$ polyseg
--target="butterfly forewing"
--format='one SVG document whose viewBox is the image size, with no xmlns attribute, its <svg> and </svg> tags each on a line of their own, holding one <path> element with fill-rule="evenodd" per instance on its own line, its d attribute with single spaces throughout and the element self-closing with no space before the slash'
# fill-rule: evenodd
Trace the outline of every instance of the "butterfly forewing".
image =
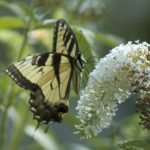
<svg viewBox="0 0 150 150">
<path fill-rule="evenodd" d="M 64 20 L 61 19 L 57 21 L 55 25 L 53 42 L 53 52 L 62 53 L 60 54 L 65 54 L 74 58 L 78 56 L 77 55 L 79 51 L 78 45 L 74 34 L 71 28 Z"/>
</svg>

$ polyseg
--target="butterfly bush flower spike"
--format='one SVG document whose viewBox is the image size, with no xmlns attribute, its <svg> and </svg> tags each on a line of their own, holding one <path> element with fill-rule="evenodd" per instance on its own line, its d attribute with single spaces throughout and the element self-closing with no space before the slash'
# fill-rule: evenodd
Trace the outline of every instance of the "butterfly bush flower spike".
<svg viewBox="0 0 150 150">
<path fill-rule="evenodd" d="M 78 112 L 77 117 L 80 121 L 80 125 L 76 125 L 77 130 L 76 134 L 80 134 L 81 138 L 90 138 L 93 134 L 96 135 L 103 130 L 102 129 L 107 127 L 111 124 L 112 118 L 116 113 L 117 109 L 117 105 L 123 102 L 132 94 L 136 94 L 140 97 L 140 101 L 145 100 L 150 101 L 150 53 L 149 49 L 150 45 L 146 42 L 140 43 L 137 40 L 135 43 L 129 42 L 125 45 L 121 44 L 121 45 L 111 50 L 111 52 L 104 58 L 99 61 L 95 67 L 95 69 L 91 72 L 89 76 L 89 80 L 85 89 L 81 93 L 80 99 L 76 108 L 77 112 Z M 146 117 L 150 118 L 150 114 L 149 113 Z M 142 111 L 138 107 L 139 112 Z"/>
</svg>

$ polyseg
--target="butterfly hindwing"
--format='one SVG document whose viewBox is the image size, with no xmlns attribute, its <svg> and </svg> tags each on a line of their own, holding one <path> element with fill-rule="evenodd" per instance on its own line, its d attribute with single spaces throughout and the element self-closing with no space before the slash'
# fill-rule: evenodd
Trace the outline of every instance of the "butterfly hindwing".
<svg viewBox="0 0 150 150">
<path fill-rule="evenodd" d="M 62 106 L 66 108 L 65 111 L 68 109 L 68 102 L 71 80 L 72 69 L 70 63 L 69 59 L 67 57 L 55 54 L 47 53 L 48 56 L 46 60 L 45 58 L 45 54 L 38 55 L 32 56 L 28 56 L 25 60 L 21 61 L 9 66 L 7 70 L 6 71 L 15 82 L 20 86 L 26 89 L 31 91 L 31 98 L 34 102 L 34 104 L 36 104 L 38 100 L 40 103 L 34 107 L 36 111 L 38 106 L 42 105 L 46 106 L 44 108 L 50 107 L 51 109 L 50 113 L 53 113 L 53 109 L 54 107 L 56 112 L 57 111 L 56 106 L 59 107 L 59 105 L 64 105 Z M 56 63 L 56 62 L 52 60 L 57 58 L 55 57 L 61 57 L 60 63 Z M 51 120 L 57 121 L 59 122 L 61 115 L 58 120 L 54 116 L 51 116 Z M 55 74 L 56 67 L 60 67 L 58 69 L 59 74 Z M 38 113 L 37 115 L 41 117 Z M 57 116 L 57 114 L 54 115 Z M 42 61 L 39 60 L 44 60 Z M 59 82 L 58 80 L 59 77 Z M 49 120 L 50 122 L 50 117 Z"/>
</svg>

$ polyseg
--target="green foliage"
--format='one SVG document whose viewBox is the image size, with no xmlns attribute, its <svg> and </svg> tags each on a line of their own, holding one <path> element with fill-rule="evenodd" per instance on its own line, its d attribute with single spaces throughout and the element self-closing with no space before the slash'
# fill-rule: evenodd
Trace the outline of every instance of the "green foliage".
<svg viewBox="0 0 150 150">
<path fill-rule="evenodd" d="M 119 143 L 119 147 L 124 150 L 149 150 L 150 145 L 148 141 L 146 142 L 147 141 L 137 140 L 129 140 L 127 141 L 122 141 Z"/>
<path fill-rule="evenodd" d="M 4 9 L 4 11 L 0 17 L 0 96 L 0 148 L 9 150 L 26 149 L 42 149 L 57 150 L 70 148 L 75 150 L 79 148 L 87 150 L 90 149 L 126 149 L 148 149 L 149 144 L 145 142 L 149 135 L 148 133 L 143 131 L 137 124 L 137 116 L 133 115 L 124 117 L 125 119 L 120 121 L 116 121 L 112 126 L 110 132 L 105 131 L 102 135 L 88 140 L 79 141 L 79 136 L 72 134 L 75 130 L 74 126 L 78 121 L 75 117 L 75 109 L 78 97 L 71 91 L 71 95 L 69 113 L 64 117 L 64 121 L 60 124 L 54 124 L 50 125 L 47 135 L 44 132 L 45 127 L 41 127 L 35 131 L 36 123 L 32 118 L 32 113 L 29 111 L 28 106 L 29 92 L 26 91 L 20 88 L 16 85 L 5 75 L 4 71 L 8 65 L 21 59 L 30 54 L 37 52 L 51 51 L 52 45 L 52 34 L 55 20 L 59 18 L 64 18 L 72 26 L 77 38 L 79 46 L 84 56 L 90 61 L 95 61 L 94 56 L 98 57 L 106 53 L 106 49 L 111 48 L 121 43 L 124 39 L 110 33 L 102 31 L 100 27 L 101 21 L 105 16 L 103 2 L 98 0 L 90 1 L 78 0 L 74 1 L 68 0 L 61 1 L 55 0 L 42 0 L 32 1 L 29 3 L 24 0 L 23 2 L 17 1 L 8 2 L 6 1 L 0 1 L 0 7 Z M 87 66 L 88 70 L 92 70 L 93 66 Z M 83 80 L 83 85 L 86 81 L 86 76 Z M 131 138 L 136 140 L 130 141 Z M 138 140 L 136 139 L 138 132 Z M 126 138 L 126 142 L 122 140 Z M 122 142 L 118 144 L 119 140 Z"/>
<path fill-rule="evenodd" d="M 1 29 L 6 28 L 19 28 L 23 27 L 24 24 L 23 23 L 21 19 L 14 17 L 8 16 L 4 16 L 6 17 L 1 17 L 0 20 L 0 28 L 3 28 Z"/>
<path fill-rule="evenodd" d="M 2 49 L 1 47 L 0 52 L 1 53 L 4 55 L 0 55 L 0 62 L 6 64 L 4 63 L 8 64 L 13 63 L 11 62 L 16 61 L 17 57 L 18 57 L 20 48 L 21 48 L 24 37 L 24 35 L 15 31 L 16 30 L 5 29 L 1 29 L 0 32 L 0 41 Z M 25 57 L 25 56 L 30 54 L 33 50 L 33 48 L 28 44 L 26 44 L 24 52 L 23 51 L 22 56 Z M 15 57 L 14 55 L 15 53 Z"/>
</svg>

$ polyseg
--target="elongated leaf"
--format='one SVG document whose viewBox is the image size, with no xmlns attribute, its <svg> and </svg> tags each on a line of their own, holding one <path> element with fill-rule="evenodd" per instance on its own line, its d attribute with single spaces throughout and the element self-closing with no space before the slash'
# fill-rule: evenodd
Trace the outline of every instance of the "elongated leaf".
<svg viewBox="0 0 150 150">
<path fill-rule="evenodd" d="M 8 16 L 4 16 L 6 17 L 1 17 L 0 20 L 0 28 L 20 28 L 24 27 L 24 23 L 23 22 L 20 18 L 16 17 Z"/>
<path fill-rule="evenodd" d="M 12 11 L 18 16 L 19 16 L 23 19 L 27 18 L 25 17 L 28 16 L 33 16 L 32 9 L 29 9 L 29 7 L 23 3 L 19 2 L 14 3 L 16 2 L 14 2 L 12 3 L 4 1 L 2 1 L 1 0 L 0 5 L 5 7 L 6 8 L 10 9 Z"/>
<path fill-rule="evenodd" d="M 26 15 L 25 14 L 23 10 L 15 4 L 14 3 L 10 3 L 5 1 L 1 1 L 0 4 L 2 6 L 12 11 L 17 15 L 22 17 Z"/>
<path fill-rule="evenodd" d="M 120 38 L 116 36 L 109 34 L 98 32 L 99 33 L 95 33 L 96 40 L 102 43 L 108 45 L 106 46 L 114 47 L 118 45 L 123 42 L 123 39 Z"/>
</svg>

